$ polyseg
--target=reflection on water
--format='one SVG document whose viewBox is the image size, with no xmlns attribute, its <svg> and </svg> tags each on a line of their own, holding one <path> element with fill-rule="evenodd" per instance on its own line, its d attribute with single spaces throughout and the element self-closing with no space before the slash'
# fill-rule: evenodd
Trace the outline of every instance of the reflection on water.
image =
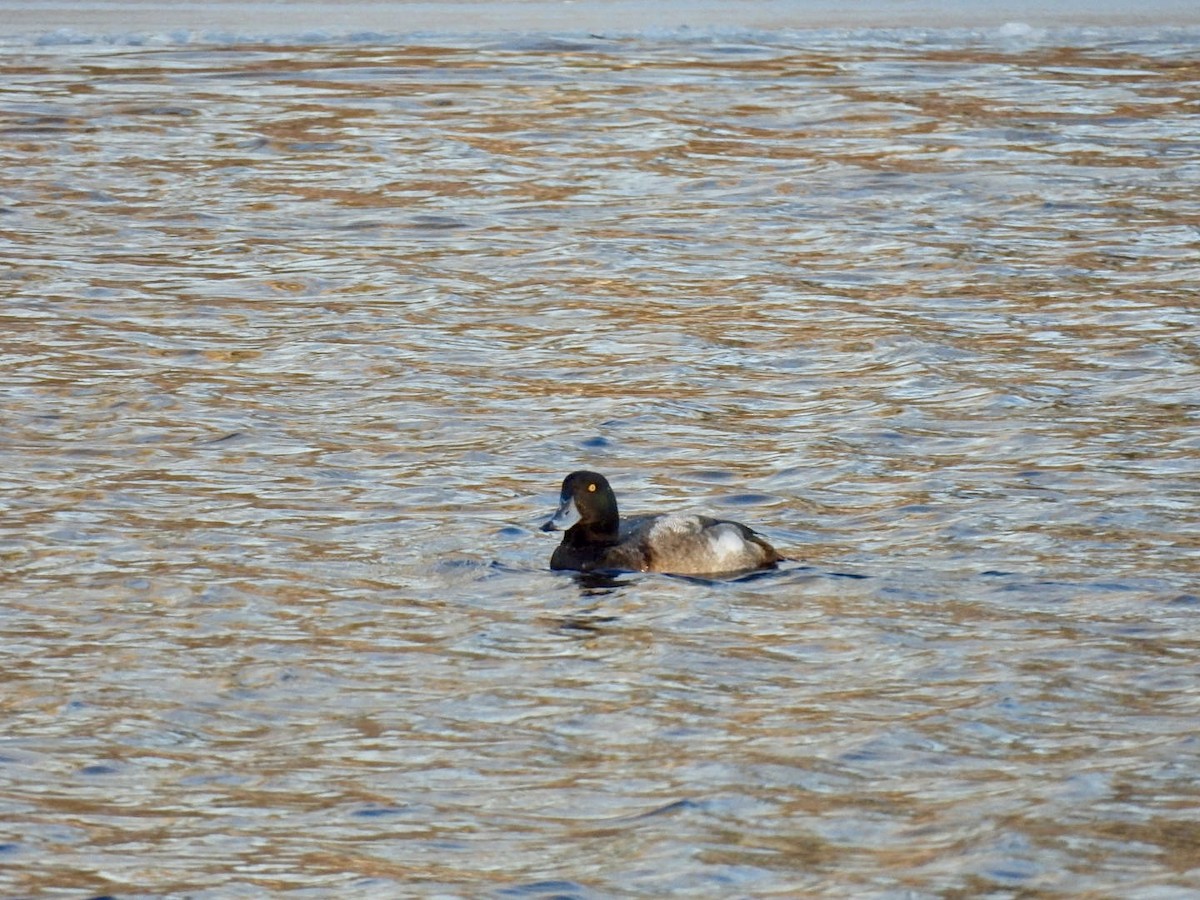
<svg viewBox="0 0 1200 900">
<path fill-rule="evenodd" d="M 1183 896 L 1200 889 L 1196 481 L 1200 463 L 1200 215 L 1194 38 L 1113 32 L 1079 45 L 897 33 L 387 45 L 8 47 L 0 92 L 3 434 L 2 499 L 4 734 L 0 747 L 0 893 L 17 896 L 154 895 L 521 896 Z M 632 575 L 591 583 L 546 568 L 554 540 L 537 532 L 564 472 L 586 465 L 610 476 L 628 512 L 690 508 L 750 521 L 797 562 L 761 577 L 727 581 Z"/>
</svg>

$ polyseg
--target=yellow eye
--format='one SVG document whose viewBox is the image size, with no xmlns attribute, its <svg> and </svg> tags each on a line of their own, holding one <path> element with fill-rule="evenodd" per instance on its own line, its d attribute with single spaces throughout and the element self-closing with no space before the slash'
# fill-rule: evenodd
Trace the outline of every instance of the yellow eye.
<svg viewBox="0 0 1200 900">
<path fill-rule="evenodd" d="M 594 483 L 589 483 L 588 490 L 590 492 L 595 492 L 596 488 L 596 484 Z"/>
</svg>

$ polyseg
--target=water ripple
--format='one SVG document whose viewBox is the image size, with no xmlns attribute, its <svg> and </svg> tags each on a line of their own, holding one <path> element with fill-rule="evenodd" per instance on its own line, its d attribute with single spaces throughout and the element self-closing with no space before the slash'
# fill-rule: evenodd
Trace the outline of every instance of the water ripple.
<svg viewBox="0 0 1200 900">
<path fill-rule="evenodd" d="M 1200 407 L 1194 44 L 1186 34 L 1093 33 L 1075 43 L 1014 26 L 1000 34 L 850 32 L 391 40 L 78 42 L 66 36 L 7 47 L 0 117 L 5 419 L 1 541 L 6 731 L 0 746 L 0 855 L 11 894 L 488 895 L 519 897 L 1030 894 L 1180 895 L 1198 890 L 1196 742 L 1197 423 Z M 539 531 L 565 472 L 584 465 L 607 472 L 627 511 L 690 508 L 751 520 L 794 560 L 754 578 L 579 577 L 546 571 L 553 540 Z"/>
</svg>

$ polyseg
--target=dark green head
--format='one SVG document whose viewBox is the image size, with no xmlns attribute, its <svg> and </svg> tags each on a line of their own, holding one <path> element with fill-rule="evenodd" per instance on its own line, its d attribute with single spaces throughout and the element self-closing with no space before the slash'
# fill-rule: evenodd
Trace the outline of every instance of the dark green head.
<svg viewBox="0 0 1200 900">
<path fill-rule="evenodd" d="M 544 531 L 564 530 L 569 531 L 577 528 L 594 539 L 615 541 L 618 533 L 619 517 L 616 498 L 607 480 L 600 474 L 588 471 L 576 471 L 567 476 L 563 481 L 558 509 L 554 515 L 543 527 Z"/>
</svg>

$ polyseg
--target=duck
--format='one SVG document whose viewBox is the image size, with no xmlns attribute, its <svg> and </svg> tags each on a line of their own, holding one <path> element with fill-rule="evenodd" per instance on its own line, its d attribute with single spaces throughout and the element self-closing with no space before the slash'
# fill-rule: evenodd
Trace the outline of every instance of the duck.
<svg viewBox="0 0 1200 900">
<path fill-rule="evenodd" d="M 707 575 L 730 574 L 773 568 L 784 558 L 760 535 L 742 523 L 698 515 L 674 513 L 620 517 L 616 497 L 607 479 L 597 472 L 581 470 L 567 475 L 562 484 L 558 509 L 541 531 L 564 531 L 563 539 L 551 556 L 550 569 L 579 571 L 610 570 L 666 573 L 677 575 Z"/>
</svg>

